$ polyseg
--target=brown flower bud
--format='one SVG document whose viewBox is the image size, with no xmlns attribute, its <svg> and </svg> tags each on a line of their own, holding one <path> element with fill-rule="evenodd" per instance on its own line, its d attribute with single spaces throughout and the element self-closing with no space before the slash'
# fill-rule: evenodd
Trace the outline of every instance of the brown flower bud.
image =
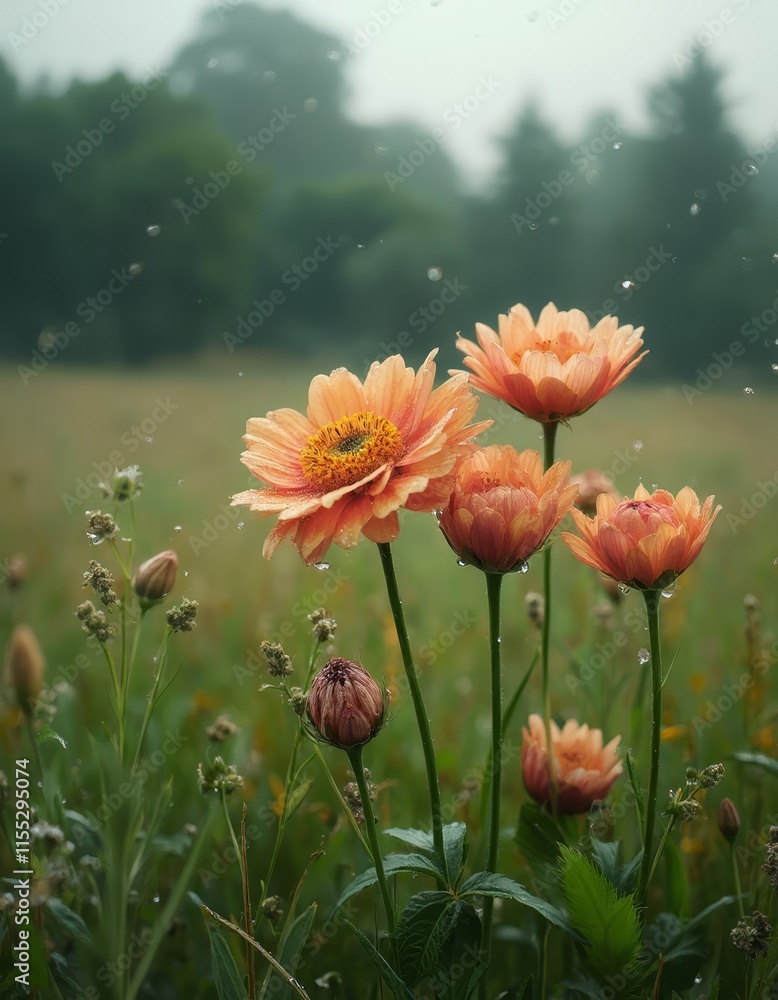
<svg viewBox="0 0 778 1000">
<path fill-rule="evenodd" d="M 179 560 L 177 554 L 172 550 L 164 550 L 141 564 L 133 578 L 132 585 L 135 592 L 139 598 L 142 607 L 149 607 L 163 599 L 174 588 Z"/>
<path fill-rule="evenodd" d="M 333 745 L 346 750 L 363 745 L 375 736 L 382 726 L 385 712 L 384 692 L 364 667 L 355 662 L 341 658 L 336 658 L 329 661 L 314 679 L 309 692 L 307 710 L 309 719 L 323 739 Z"/>
<path fill-rule="evenodd" d="M 733 843 L 740 829 L 741 824 L 739 814 L 732 800 L 728 798 L 723 798 L 719 806 L 717 817 L 718 826 L 721 833 L 730 844 Z"/>
<path fill-rule="evenodd" d="M 617 503 L 622 500 L 622 495 L 616 491 L 609 476 L 598 469 L 590 469 L 571 477 L 570 483 L 578 485 L 579 489 L 578 495 L 575 501 L 575 506 L 589 516 L 594 516 L 596 512 L 596 504 L 597 498 L 601 493 L 605 493 L 613 497 Z"/>
<path fill-rule="evenodd" d="M 28 565 L 26 557 L 22 554 L 15 554 L 9 558 L 7 562 L 6 577 L 8 584 L 11 589 L 18 589 L 26 582 L 28 575 Z"/>
<path fill-rule="evenodd" d="M 8 676 L 19 706 L 26 715 L 32 715 L 34 704 L 42 689 L 45 660 L 33 631 L 28 626 L 20 625 L 13 630 L 6 652 L 6 661 Z"/>
</svg>

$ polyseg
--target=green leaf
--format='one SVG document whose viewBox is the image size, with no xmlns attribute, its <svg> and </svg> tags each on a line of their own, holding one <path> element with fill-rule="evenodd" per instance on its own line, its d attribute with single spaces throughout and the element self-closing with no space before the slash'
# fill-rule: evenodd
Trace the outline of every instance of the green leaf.
<svg viewBox="0 0 778 1000">
<path fill-rule="evenodd" d="M 219 1000 L 246 1000 L 246 988 L 238 970 L 228 944 L 219 927 L 211 920 L 206 920 L 206 925 L 210 939 L 212 972 Z"/>
<path fill-rule="evenodd" d="M 38 743 L 57 742 L 64 748 L 67 749 L 67 743 L 64 738 L 49 725 L 43 725 L 37 733 L 36 738 Z"/>
<path fill-rule="evenodd" d="M 310 933 L 318 904 L 313 903 L 301 914 L 294 920 L 290 928 L 284 932 L 285 938 L 276 957 L 280 964 L 292 975 L 296 973 L 302 951 Z M 294 996 L 292 989 L 274 969 L 267 988 L 268 995 L 274 997 L 278 996 L 282 1000 L 287 1000 Z"/>
<path fill-rule="evenodd" d="M 742 751 L 731 755 L 732 758 L 740 762 L 756 766 L 761 768 L 774 776 L 778 777 L 778 760 L 758 752 Z"/>
<path fill-rule="evenodd" d="M 619 894 L 623 895 L 634 891 L 637 876 L 642 858 L 642 850 L 624 866 L 621 861 L 621 842 L 604 842 L 591 838 L 592 857 Z"/>
<path fill-rule="evenodd" d="M 640 782 L 635 772 L 634 766 L 635 762 L 630 750 L 625 757 L 625 763 L 628 776 L 635 798 L 638 810 L 641 830 L 645 827 L 645 802 Z"/>
<path fill-rule="evenodd" d="M 46 908 L 52 916 L 70 935 L 86 945 L 92 945 L 92 937 L 83 919 L 56 897 L 50 897 L 46 902 Z"/>
<path fill-rule="evenodd" d="M 385 875 L 389 876 L 404 872 L 429 875 L 437 879 L 444 879 L 443 873 L 433 861 L 419 854 L 409 854 L 405 855 L 389 855 L 383 859 Z M 336 905 L 335 910 L 339 909 L 347 900 L 365 888 L 376 883 L 378 879 L 376 870 L 373 866 L 355 878 L 343 892 Z"/>
<path fill-rule="evenodd" d="M 413 995 L 397 974 L 380 954 L 366 935 L 350 922 L 345 921 L 374 963 L 382 979 L 391 990 L 394 1000 L 414 1000 Z"/>
<path fill-rule="evenodd" d="M 430 982 L 439 1000 L 468 1000 L 487 967 L 480 960 L 482 930 L 480 918 L 472 905 L 461 900 L 456 900 L 456 917 L 451 931 L 440 952 L 435 970 L 430 974 Z"/>
<path fill-rule="evenodd" d="M 674 956 L 678 954 L 685 938 L 703 924 L 708 917 L 717 910 L 736 901 L 738 897 L 731 895 L 720 897 L 719 900 L 705 908 L 687 923 L 681 929 L 665 948 L 663 953 L 665 962 L 672 961 Z"/>
<path fill-rule="evenodd" d="M 560 910 L 546 901 L 530 893 L 522 886 L 506 876 L 484 872 L 473 874 L 459 889 L 460 898 L 471 896 L 490 896 L 511 899 L 529 907 L 538 913 L 551 923 L 563 930 L 580 943 L 586 943 Z"/>
<path fill-rule="evenodd" d="M 455 883 L 463 868 L 466 858 L 466 838 L 467 828 L 464 823 L 459 822 L 447 824 L 443 827 L 443 837 L 447 868 L 451 881 Z"/>
<path fill-rule="evenodd" d="M 559 857 L 559 844 L 567 841 L 563 831 L 547 811 L 534 802 L 527 802 L 522 805 L 519 816 L 519 821 L 515 839 L 521 853 L 533 864 L 546 864 L 555 865 Z"/>
<path fill-rule="evenodd" d="M 636 963 L 642 949 L 641 927 L 631 895 L 621 897 L 605 876 L 580 852 L 567 848 L 562 848 L 562 882 L 572 926 L 588 939 L 589 946 L 586 950 L 586 958 L 590 967 L 600 979 L 617 972 L 621 973 Z"/>
<path fill-rule="evenodd" d="M 683 917 L 689 914 L 689 887 L 685 867 L 678 847 L 672 838 L 668 838 L 665 844 L 665 852 L 664 856 L 667 876 L 665 885 L 666 891 L 666 905 L 670 911 Z"/>
<path fill-rule="evenodd" d="M 416 894 L 408 902 L 399 918 L 394 937 L 403 980 L 409 987 L 414 987 L 426 977 L 435 966 L 442 947 L 453 927 L 457 914 L 456 900 L 450 893 L 442 891 L 428 891 Z"/>
<path fill-rule="evenodd" d="M 285 806 L 284 822 L 286 822 L 297 810 L 304 800 L 314 783 L 314 778 L 307 778 L 299 783 L 293 790 L 289 796 Z"/>
<path fill-rule="evenodd" d="M 385 835 L 390 836 L 403 842 L 419 850 L 429 852 L 434 851 L 433 839 L 431 834 L 422 830 L 413 828 L 390 828 L 383 831 Z"/>
</svg>

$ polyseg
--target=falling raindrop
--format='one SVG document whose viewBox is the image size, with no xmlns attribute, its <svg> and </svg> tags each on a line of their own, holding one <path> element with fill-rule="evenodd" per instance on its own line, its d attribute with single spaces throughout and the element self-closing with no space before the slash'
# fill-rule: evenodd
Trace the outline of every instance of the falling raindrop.
<svg viewBox="0 0 778 1000">
<path fill-rule="evenodd" d="M 215 68 L 219 63 L 218 57 L 213 57 L 205 64 L 205 68 L 210 70 Z"/>
<path fill-rule="evenodd" d="M 377 145 L 373 148 L 375 148 L 375 152 L 379 155 L 385 155 L 388 151 L 388 147 L 384 145 Z"/>
<path fill-rule="evenodd" d="M 621 594 L 625 596 L 630 593 L 630 589 L 627 585 L 623 583 L 618 583 L 618 589 Z"/>
<path fill-rule="evenodd" d="M 325 561 L 324 561 L 314 563 L 314 568 L 320 571 L 327 571 L 330 567 L 330 563 Z"/>
<path fill-rule="evenodd" d="M 238 377 L 243 377 L 244 373 L 243 371 L 239 371 L 238 373 Z"/>
<path fill-rule="evenodd" d="M 585 175 L 585 181 L 591 185 L 595 185 L 599 183 L 600 177 L 599 173 L 594 170 L 589 170 Z"/>
<path fill-rule="evenodd" d="M 183 529 L 181 525 L 177 524 L 178 525 L 175 525 L 173 529 L 175 533 L 181 533 Z"/>
<path fill-rule="evenodd" d="M 157 224 L 151 224 L 146 227 L 146 234 L 151 237 L 155 237 L 159 235 L 161 231 L 161 226 Z"/>
<path fill-rule="evenodd" d="M 144 264 L 141 262 L 134 262 L 129 265 L 128 270 L 129 273 L 134 276 L 140 274 L 144 268 Z"/>
<path fill-rule="evenodd" d="M 636 287 L 635 282 L 628 279 L 625 279 L 620 282 L 622 288 L 626 290 L 631 289 Z"/>
<path fill-rule="evenodd" d="M 318 106 L 318 99 L 311 97 L 304 100 L 302 105 L 304 112 L 309 114 L 315 112 Z"/>
<path fill-rule="evenodd" d="M 532 231 L 536 231 L 538 228 L 538 223 L 534 222 L 530 222 L 528 228 Z"/>
<path fill-rule="evenodd" d="M 696 202 L 691 204 L 689 211 L 692 216 L 697 216 L 700 211 L 700 205 Z"/>
<path fill-rule="evenodd" d="M 334 50 L 329 50 L 326 54 L 326 59 L 333 61 L 340 61 L 342 58 L 342 54 L 340 51 L 332 49 Z"/>
<path fill-rule="evenodd" d="M 238 522 L 237 527 L 238 530 L 242 530 L 244 528 L 245 524 L 245 522 L 241 521 L 242 522 Z"/>
<path fill-rule="evenodd" d="M 754 176 L 758 175 L 759 171 L 758 167 L 754 163 L 750 163 L 745 167 L 745 172 L 750 176 Z"/>
<path fill-rule="evenodd" d="M 623 142 L 621 141 L 616 141 L 618 142 L 614 142 L 612 148 L 617 151 L 620 150 L 623 146 Z"/>
<path fill-rule="evenodd" d="M 442 279 L 444 274 L 443 268 L 439 266 L 430 266 L 427 270 L 427 276 L 429 280 L 434 281 L 438 281 Z"/>
<path fill-rule="evenodd" d="M 189 575 L 189 571 L 185 571 L 183 575 L 185 576 L 183 577 L 188 577 Z"/>
<path fill-rule="evenodd" d="M 753 270 L 754 266 L 754 260 L 748 257 L 741 257 L 741 265 L 744 270 L 749 271 Z"/>
<path fill-rule="evenodd" d="M 637 440 L 633 441 L 632 447 L 636 452 L 640 452 L 644 446 L 642 440 Z"/>
<path fill-rule="evenodd" d="M 263 73 L 262 77 L 262 81 L 266 83 L 271 83 L 275 80 L 276 76 L 275 71 L 268 70 Z"/>
<path fill-rule="evenodd" d="M 638 651 L 637 657 L 639 665 L 644 665 L 648 663 L 650 659 L 650 654 L 648 650 L 644 647 Z"/>
<path fill-rule="evenodd" d="M 745 387 L 743 390 L 744 394 L 749 396 L 753 396 L 755 393 L 754 389 L 751 387 Z"/>
</svg>

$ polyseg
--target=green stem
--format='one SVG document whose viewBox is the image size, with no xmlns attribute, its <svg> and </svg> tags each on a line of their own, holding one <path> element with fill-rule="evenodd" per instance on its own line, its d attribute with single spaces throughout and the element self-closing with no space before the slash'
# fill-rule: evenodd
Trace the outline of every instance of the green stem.
<svg viewBox="0 0 778 1000">
<path fill-rule="evenodd" d="M 648 884 L 650 884 L 652 880 L 661 857 L 668 838 L 675 825 L 672 818 L 664 829 L 660 843 L 653 860 L 648 877 Z"/>
<path fill-rule="evenodd" d="M 387 922 L 390 933 L 394 933 L 395 925 L 395 912 L 389 887 L 384 869 L 383 862 L 377 835 L 376 824 L 370 796 L 364 772 L 361 747 L 356 747 L 347 751 L 351 765 L 360 794 L 365 820 L 365 826 L 370 847 L 372 860 L 375 867 L 386 913 Z"/>
<path fill-rule="evenodd" d="M 135 773 L 138 765 L 143 743 L 153 710 L 158 699 L 158 693 L 167 660 L 167 646 L 172 630 L 169 626 L 163 635 L 157 658 L 158 664 L 152 689 L 148 697 L 147 704 L 141 728 L 131 774 Z"/>
<path fill-rule="evenodd" d="M 738 900 L 739 911 L 741 920 L 745 918 L 745 912 L 744 908 L 742 888 L 734 845 L 730 844 L 730 852 L 734 879 L 735 889 Z"/>
<path fill-rule="evenodd" d="M 496 873 L 499 842 L 502 753 L 502 728 L 500 634 L 500 600 L 502 576 L 498 574 L 486 574 L 487 594 L 488 600 L 492 722 L 492 767 L 490 795 L 490 814 L 487 871 Z M 484 961 L 489 965 L 492 947 L 493 897 L 487 897 L 484 902 L 484 911 L 482 948 Z M 481 996 L 485 997 L 486 982 L 483 978 L 481 985 Z"/>
<path fill-rule="evenodd" d="M 415 667 L 400 597 L 390 543 L 377 543 L 385 578 L 390 604 L 421 739 L 426 769 L 431 810 L 432 832 L 434 846 L 444 872 L 448 875 L 443 836 L 443 821 L 439 786 L 435 755 L 430 723 Z"/>
<path fill-rule="evenodd" d="M 544 603 L 544 611 L 541 646 L 543 714 L 546 740 L 549 789 L 552 814 L 556 816 L 558 791 L 554 769 L 554 759 L 551 732 L 551 706 L 549 676 L 549 651 L 552 602 L 551 597 L 551 565 L 552 551 L 551 546 L 547 544 L 543 554 L 544 581 L 543 585 Z M 555 444 L 558 423 L 543 423 L 544 453 L 544 472 L 554 464 Z"/>
<path fill-rule="evenodd" d="M 40 781 L 44 783 L 44 774 L 33 719 L 31 714 L 25 712 L 25 720 L 31 748 L 31 755 L 34 765 L 40 776 Z"/>
<path fill-rule="evenodd" d="M 663 680 L 659 620 L 660 590 L 643 591 L 646 607 L 650 643 L 652 688 L 652 733 L 649 783 L 643 844 L 644 850 L 636 899 L 636 906 L 645 907 L 650 882 L 651 862 L 651 849 L 655 827 L 660 756 L 660 742 L 662 718 L 662 684 Z"/>
<path fill-rule="evenodd" d="M 367 856 L 371 858 L 371 849 L 362 832 L 356 818 L 346 802 L 343 796 L 342 792 L 335 779 L 323 754 L 320 746 L 316 743 L 312 741 L 312 748 L 315 755 L 319 761 L 334 793 L 339 802 L 341 807 Z"/>
</svg>

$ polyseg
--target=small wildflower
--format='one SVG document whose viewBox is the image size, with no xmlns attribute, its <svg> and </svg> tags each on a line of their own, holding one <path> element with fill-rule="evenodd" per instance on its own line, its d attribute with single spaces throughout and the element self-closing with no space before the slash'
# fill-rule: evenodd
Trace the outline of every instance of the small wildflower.
<svg viewBox="0 0 778 1000">
<path fill-rule="evenodd" d="M 308 615 L 308 619 L 311 623 L 314 637 L 320 642 L 332 642 L 337 627 L 337 623 L 335 619 L 329 616 L 327 611 L 323 608 L 319 608 Z"/>
<path fill-rule="evenodd" d="M 673 816 L 680 822 L 688 822 L 695 818 L 700 812 L 702 808 L 701 804 L 694 798 L 683 799 L 679 799 L 677 794 L 670 792 L 670 804 L 668 810 L 668 815 Z"/>
<path fill-rule="evenodd" d="M 364 822 L 365 816 L 362 800 L 356 781 L 350 781 L 344 786 L 343 791 L 344 800 L 358 823 Z M 364 774 L 371 801 L 377 801 L 377 786 L 371 782 L 371 773 L 368 768 L 364 768 Z"/>
<path fill-rule="evenodd" d="M 31 716 L 42 688 L 45 663 L 44 657 L 33 631 L 27 625 L 18 625 L 12 632 L 6 652 L 6 669 L 19 707 L 27 716 Z"/>
<path fill-rule="evenodd" d="M 699 783 L 702 788 L 712 788 L 717 786 L 721 781 L 725 774 L 725 769 L 723 764 L 720 763 L 706 766 L 699 775 Z"/>
<path fill-rule="evenodd" d="M 543 626 L 545 613 L 545 604 L 543 596 L 536 592 L 530 592 L 526 594 L 524 601 L 528 617 L 532 625 L 540 630 Z"/>
<path fill-rule="evenodd" d="M 238 788 L 243 787 L 243 778 L 238 774 L 236 765 L 227 765 L 221 757 L 217 756 L 212 763 L 199 763 L 197 773 L 200 792 L 204 795 L 211 793 L 220 793 L 231 794 Z"/>
<path fill-rule="evenodd" d="M 82 623 L 82 630 L 88 635 L 96 637 L 100 643 L 105 644 L 115 635 L 116 631 L 115 627 L 107 623 L 104 612 L 96 610 L 94 605 L 91 601 L 87 601 L 78 606 L 75 613 Z"/>
<path fill-rule="evenodd" d="M 196 616 L 199 605 L 197 601 L 184 598 L 179 606 L 173 607 L 166 613 L 166 620 L 168 624 L 174 632 L 188 632 L 192 630 L 196 627 Z"/>
<path fill-rule="evenodd" d="M 220 715 L 210 726 L 205 729 L 206 734 L 211 742 L 223 742 L 238 731 L 239 727 L 234 723 L 225 715 Z"/>
<path fill-rule="evenodd" d="M 16 554 L 7 559 L 6 578 L 9 587 L 13 590 L 18 589 L 26 582 L 28 575 L 28 565 L 26 557 L 22 554 Z"/>
<path fill-rule="evenodd" d="M 770 829 L 770 841 L 766 846 L 768 861 L 760 867 L 767 875 L 774 888 L 778 889 L 778 826 L 772 826 Z"/>
<path fill-rule="evenodd" d="M 615 629 L 615 619 L 612 604 L 607 601 L 602 601 L 592 608 L 592 612 L 599 625 L 603 628 L 609 631 Z"/>
<path fill-rule="evenodd" d="M 759 911 L 754 910 L 752 915 L 739 921 L 730 933 L 731 939 L 736 947 L 746 952 L 753 960 L 761 956 L 767 954 L 769 947 L 769 940 L 773 929 L 767 917 Z"/>
<path fill-rule="evenodd" d="M 117 602 L 117 596 L 112 587 L 115 581 L 108 570 L 95 560 L 91 560 L 87 571 L 83 573 L 84 581 L 84 587 L 91 586 L 94 591 L 99 594 L 104 605 L 110 605 Z"/>
<path fill-rule="evenodd" d="M 302 717 L 305 713 L 307 699 L 302 688 L 296 686 L 291 688 L 289 702 L 293 710 L 298 716 Z"/>
<path fill-rule="evenodd" d="M 87 537 L 95 544 L 99 544 L 106 539 L 113 539 L 118 531 L 118 528 L 113 518 L 110 514 L 104 514 L 100 511 L 91 511 L 87 513 Z"/>
<path fill-rule="evenodd" d="M 141 564 L 132 580 L 132 586 L 144 610 L 163 600 L 175 585 L 177 569 L 179 562 L 176 552 L 172 550 L 165 550 L 152 557 Z"/>
<path fill-rule="evenodd" d="M 385 714 L 385 693 L 364 667 L 357 663 L 343 658 L 334 658 L 328 662 L 313 680 L 307 702 L 307 712 L 309 720 L 323 739 L 332 745 L 347 750 L 364 744 L 375 737 L 383 725 Z"/>
<path fill-rule="evenodd" d="M 279 643 L 264 641 L 260 644 L 260 649 L 264 656 L 268 664 L 269 672 L 272 676 L 279 677 L 285 677 L 293 673 L 293 667 L 291 659 L 286 653 L 282 645 Z"/>
<path fill-rule="evenodd" d="M 99 871 L 102 867 L 102 863 L 98 857 L 89 855 L 83 855 L 79 860 L 80 867 L 84 869 L 89 869 L 93 871 Z"/>
<path fill-rule="evenodd" d="M 278 896 L 270 896 L 265 899 L 262 904 L 262 913 L 271 923 L 278 924 L 283 916 L 282 899 Z"/>
<path fill-rule="evenodd" d="M 43 842 L 47 850 L 60 846 L 64 841 L 64 835 L 61 829 L 57 826 L 52 825 L 45 821 L 41 820 L 30 827 L 30 839 L 33 844 L 37 842 Z"/>
<path fill-rule="evenodd" d="M 118 503 L 136 499 L 143 489 L 142 474 L 137 464 L 120 470 L 116 468 L 109 482 L 100 483 L 99 488 L 105 498 L 114 500 Z"/>
<path fill-rule="evenodd" d="M 731 845 L 739 833 L 741 823 L 737 809 L 731 799 L 725 797 L 720 803 L 717 815 L 717 821 L 720 832 Z"/>
</svg>

